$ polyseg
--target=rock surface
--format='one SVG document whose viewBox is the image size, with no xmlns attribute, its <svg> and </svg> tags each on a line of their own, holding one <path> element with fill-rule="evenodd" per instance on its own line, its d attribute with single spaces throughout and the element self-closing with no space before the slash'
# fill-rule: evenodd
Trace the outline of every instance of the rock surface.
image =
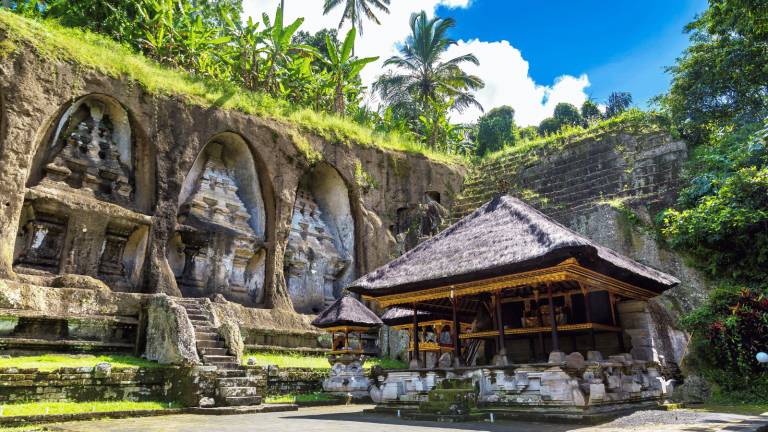
<svg viewBox="0 0 768 432">
<path fill-rule="evenodd" d="M 150 297 L 147 302 L 148 316 L 146 359 L 165 364 L 171 364 L 188 366 L 198 364 L 200 360 L 197 353 L 194 329 L 187 315 L 186 310 L 164 294 L 158 294 Z"/>
<path fill-rule="evenodd" d="M 236 364 L 240 365 L 243 361 L 244 344 L 241 335 L 239 327 L 237 324 L 231 321 L 223 321 L 219 327 L 219 332 L 225 343 L 225 345 L 229 350 L 229 355 L 235 356 L 236 360 Z"/>
</svg>

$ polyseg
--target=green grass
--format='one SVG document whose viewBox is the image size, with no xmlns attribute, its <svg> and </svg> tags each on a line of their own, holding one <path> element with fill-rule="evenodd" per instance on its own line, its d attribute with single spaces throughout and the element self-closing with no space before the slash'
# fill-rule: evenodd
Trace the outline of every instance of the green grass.
<svg viewBox="0 0 768 432">
<path fill-rule="evenodd" d="M 14 367 L 21 368 L 37 368 L 43 371 L 49 371 L 63 367 L 90 367 L 103 362 L 111 363 L 113 368 L 142 367 L 164 367 L 164 365 L 143 359 L 130 356 L 101 356 L 89 358 L 73 358 L 61 356 L 49 355 L 41 355 L 43 356 L 23 357 L 18 357 L 7 359 L 0 359 L 0 368 Z"/>
<path fill-rule="evenodd" d="M 335 397 L 325 393 L 315 393 L 317 394 L 305 395 L 290 395 L 278 396 L 270 397 L 265 400 L 265 403 L 287 403 L 300 402 L 320 400 L 334 400 Z"/>
<path fill-rule="evenodd" d="M 34 402 L 11 404 L 0 405 L 0 409 L 2 409 L 2 416 L 39 415 L 46 414 L 46 408 L 48 408 L 48 414 L 63 414 L 93 412 L 103 412 L 137 410 L 152 410 L 169 409 L 168 403 L 162 402 L 141 402 L 119 401 L 108 401 L 106 402 Z M 181 408 L 183 405 L 175 404 L 171 404 L 171 408 Z"/>
<path fill-rule="evenodd" d="M 685 408 L 688 409 L 709 412 L 735 414 L 753 416 L 757 416 L 768 412 L 768 405 L 751 405 L 747 404 L 743 405 L 735 404 L 714 404 L 706 403 L 702 405 L 690 405 Z"/>
<path fill-rule="evenodd" d="M 258 365 L 276 365 L 280 367 L 294 367 L 309 368 L 326 369 L 331 368 L 326 356 L 310 355 L 299 353 L 294 353 L 267 351 L 261 351 L 257 352 L 245 352 L 243 359 L 245 365 L 250 357 L 256 358 Z M 365 370 L 378 365 L 385 369 L 404 369 L 408 366 L 403 362 L 387 358 L 380 358 L 368 357 L 364 365 Z"/>
<path fill-rule="evenodd" d="M 348 120 L 334 116 L 319 114 L 309 109 L 297 107 L 283 100 L 275 99 L 263 93 L 251 92 L 233 84 L 221 84 L 152 62 L 129 47 L 100 35 L 62 26 L 53 20 L 34 21 L 3 10 L 0 14 L 0 29 L 7 32 L 9 40 L 0 44 L 0 60 L 10 56 L 22 45 L 30 45 L 42 61 L 68 62 L 79 66 L 79 74 L 84 69 L 93 69 L 111 77 L 134 80 L 149 93 L 181 98 L 192 104 L 205 107 L 214 106 L 273 119 L 294 125 L 304 131 L 319 134 L 334 144 L 347 145 L 353 143 L 362 147 L 375 147 L 422 154 L 433 160 L 448 164 L 467 164 L 464 158 L 434 151 L 406 136 L 390 133 L 379 133 Z M 312 160 L 317 157 L 316 150 L 305 148 L 308 144 L 300 138 L 294 137 L 295 144 Z"/>
</svg>

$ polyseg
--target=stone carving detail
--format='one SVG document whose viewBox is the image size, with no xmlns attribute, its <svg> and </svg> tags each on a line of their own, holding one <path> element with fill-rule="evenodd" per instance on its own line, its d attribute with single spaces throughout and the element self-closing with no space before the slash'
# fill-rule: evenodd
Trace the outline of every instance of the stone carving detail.
<svg viewBox="0 0 768 432">
<path fill-rule="evenodd" d="M 36 211 L 33 216 L 22 229 L 19 235 L 22 237 L 23 245 L 22 251 L 14 262 L 14 266 L 27 270 L 31 270 L 33 274 L 39 272 L 48 273 L 58 273 L 60 258 L 66 235 L 68 218 L 66 217 L 40 211 Z"/>
<path fill-rule="evenodd" d="M 346 355 L 338 357 L 332 356 L 327 357 L 332 367 L 329 373 L 329 378 L 323 381 L 323 391 L 333 394 L 349 396 L 356 396 L 361 397 L 368 396 L 368 391 L 373 385 L 374 381 L 365 377 L 365 372 L 363 368 L 365 361 L 365 356 L 351 356 Z"/>
<path fill-rule="evenodd" d="M 130 181 L 132 171 L 120 162 L 120 153 L 117 143 L 113 140 L 111 129 L 103 121 L 105 106 L 102 102 L 92 101 L 90 105 L 90 116 L 76 126 L 69 136 L 65 137 L 65 145 L 52 161 L 45 166 L 43 184 L 47 186 L 60 187 L 65 184 L 74 189 L 82 189 L 90 191 L 94 197 L 127 206 L 132 203 L 133 188 Z"/>
<path fill-rule="evenodd" d="M 179 220 L 185 224 L 181 237 L 185 262 L 182 274 L 177 277 L 177 283 L 188 294 L 204 295 L 206 287 L 213 284 L 215 288 L 223 287 L 230 292 L 239 293 L 248 293 L 246 275 L 249 264 L 254 257 L 264 246 L 264 240 L 259 238 L 248 223 L 251 218 L 238 194 L 238 188 L 234 179 L 221 159 L 221 145 L 213 143 L 203 170 L 196 180 L 192 193 L 181 207 Z"/>
<path fill-rule="evenodd" d="M 342 255 L 333 243 L 334 239 L 330 234 L 327 226 L 321 218 L 321 212 L 310 191 L 305 189 L 299 189 L 294 206 L 291 229 L 285 255 L 285 274 L 290 295 L 296 309 L 301 312 L 319 312 L 336 300 L 334 296 L 334 285 L 341 273 L 349 267 L 351 261 Z"/>
</svg>

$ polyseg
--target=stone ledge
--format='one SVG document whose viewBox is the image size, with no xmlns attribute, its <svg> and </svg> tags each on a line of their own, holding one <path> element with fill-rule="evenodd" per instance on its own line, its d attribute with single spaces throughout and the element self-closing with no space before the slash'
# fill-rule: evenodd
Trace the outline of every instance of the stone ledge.
<svg viewBox="0 0 768 432">
<path fill-rule="evenodd" d="M 203 408 L 189 408 L 185 411 L 190 414 L 207 415 L 234 415 L 243 414 L 266 413 L 274 412 L 297 411 L 299 407 L 297 404 L 264 404 L 256 406 L 241 406 L 225 407 Z"/>
<path fill-rule="evenodd" d="M 187 413 L 189 409 L 183 408 L 174 408 L 170 409 L 146 410 L 111 411 L 103 412 L 72 413 L 68 414 L 33 415 L 23 416 L 6 416 L 0 417 L 0 426 L 5 427 L 12 427 L 24 425 L 72 421 L 93 420 L 107 418 L 113 419 L 135 417 L 142 417 L 181 414 Z M 64 430 L 53 427 L 49 427 L 49 430 Z"/>
<path fill-rule="evenodd" d="M 140 321 L 136 318 L 124 316 L 108 315 L 71 314 L 50 314 L 43 311 L 18 309 L 0 309 L 0 317 L 36 318 L 53 319 L 61 319 L 69 321 L 88 321 L 107 322 L 134 325 L 138 325 Z"/>
</svg>

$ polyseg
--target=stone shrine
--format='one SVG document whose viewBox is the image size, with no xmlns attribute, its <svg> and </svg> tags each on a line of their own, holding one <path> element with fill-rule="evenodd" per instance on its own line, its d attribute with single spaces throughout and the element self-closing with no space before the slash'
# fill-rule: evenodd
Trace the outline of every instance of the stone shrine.
<svg viewBox="0 0 768 432">
<path fill-rule="evenodd" d="M 263 237 L 258 236 L 248 222 L 252 217 L 238 193 L 239 189 L 234 178 L 222 160 L 222 145 L 214 142 L 209 145 L 203 168 L 195 180 L 193 189 L 179 210 L 179 236 L 181 243 L 176 251 L 184 254 L 182 269 L 176 278 L 179 289 L 187 296 L 202 297 L 216 292 L 244 297 L 249 296 L 254 302 L 258 302 L 258 295 L 263 285 L 263 252 L 265 244 Z"/>
<path fill-rule="evenodd" d="M 293 209 L 293 217 L 285 257 L 285 274 L 289 292 L 297 311 L 306 313 L 317 312 L 327 307 L 336 300 L 334 293 L 334 285 L 340 274 L 349 267 L 350 259 L 342 255 L 333 242 L 333 238 L 326 224 L 321 217 L 321 212 L 310 191 L 300 187 Z"/>
</svg>

